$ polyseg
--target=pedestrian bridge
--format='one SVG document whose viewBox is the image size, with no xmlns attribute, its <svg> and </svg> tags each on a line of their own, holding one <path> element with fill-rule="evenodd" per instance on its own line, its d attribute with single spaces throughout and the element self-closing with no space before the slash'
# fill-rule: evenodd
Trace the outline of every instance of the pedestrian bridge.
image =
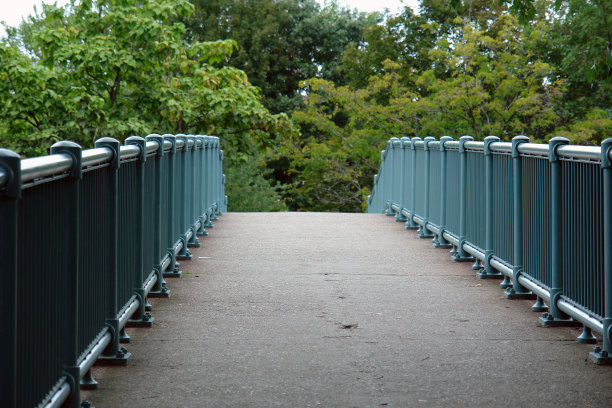
<svg viewBox="0 0 612 408">
<path fill-rule="evenodd" d="M 94 149 L 84 150 L 72 142 L 57 142 L 48 156 L 21 160 L 15 153 L 0 148 L 0 255 L 3 277 L 0 296 L 1 395 L 5 407 L 234 406 L 607 406 L 612 397 L 612 370 L 600 365 L 612 362 L 612 174 L 612 139 L 597 147 L 570 146 L 565 139 L 552 139 L 550 145 L 536 145 L 519 136 L 510 145 L 489 136 L 483 143 L 470 140 L 390 139 L 369 202 L 369 214 L 297 213 L 227 213 L 219 138 L 208 136 L 152 135 L 128 138 L 124 146 L 110 137 L 98 140 Z M 533 311 L 551 310 L 541 317 Z"/>
</svg>

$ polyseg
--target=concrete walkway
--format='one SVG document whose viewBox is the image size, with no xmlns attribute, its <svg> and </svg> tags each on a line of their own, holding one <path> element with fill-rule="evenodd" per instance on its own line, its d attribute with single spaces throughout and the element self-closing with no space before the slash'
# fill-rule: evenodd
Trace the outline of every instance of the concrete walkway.
<svg viewBox="0 0 612 408">
<path fill-rule="evenodd" d="M 479 280 L 468 263 L 454 263 L 445 250 L 433 248 L 430 240 L 424 240 L 384 215 L 311 213 L 231 213 L 223 215 L 190 262 L 182 262 L 183 278 L 168 280 L 172 298 L 152 300 L 155 323 L 151 329 L 129 329 L 132 357 L 127 367 L 94 368 L 100 389 L 82 394 L 96 407 L 455 407 L 599 407 L 612 406 L 612 367 L 598 367 L 587 359 L 591 347 L 574 341 L 580 330 L 538 327 L 536 314 L 529 310 L 533 301 L 506 301 L 497 281 Z"/>
</svg>

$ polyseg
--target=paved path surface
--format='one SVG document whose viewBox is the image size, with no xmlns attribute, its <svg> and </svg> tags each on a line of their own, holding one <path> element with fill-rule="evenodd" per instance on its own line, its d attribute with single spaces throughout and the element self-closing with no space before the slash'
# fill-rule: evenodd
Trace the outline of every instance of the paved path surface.
<svg viewBox="0 0 612 408">
<path fill-rule="evenodd" d="M 454 263 L 445 250 L 432 248 L 430 240 L 423 240 L 384 215 L 311 213 L 252 214 L 230 213 L 222 216 L 201 249 L 193 249 L 194 260 L 183 263 L 184 277 L 167 281 L 173 295 L 168 299 L 152 299 L 155 322 L 151 329 L 131 329 L 132 343 L 128 347 L 133 355 L 127 367 L 96 368 L 94 374 L 101 385 L 97 391 L 83 393 L 97 408 L 114 407 L 474 407 L 612 406 L 612 367 L 598 367 L 586 359 L 592 347 L 576 343 L 577 329 L 552 329 L 537 326 L 537 314 L 530 311 L 531 301 L 506 301 L 497 281 L 479 280 L 468 263 Z"/>
</svg>

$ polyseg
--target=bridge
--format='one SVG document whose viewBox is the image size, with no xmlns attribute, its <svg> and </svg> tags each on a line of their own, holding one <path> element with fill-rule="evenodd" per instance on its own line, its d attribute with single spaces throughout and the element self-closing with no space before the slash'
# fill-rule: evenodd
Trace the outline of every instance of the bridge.
<svg viewBox="0 0 612 408">
<path fill-rule="evenodd" d="M 146 139 L 130 138 L 123 147 L 110 138 L 98 142 L 95 149 L 84 151 L 72 143 L 59 142 L 48 157 L 22 160 L 8 151 L 0 151 L 1 220 L 0 249 L 5 281 L 2 293 L 3 391 L 10 407 L 51 406 L 497 406 L 608 406 L 612 393 L 609 388 L 612 370 L 592 362 L 607 362 L 606 318 L 606 281 L 605 269 L 596 264 L 596 292 L 603 294 L 591 309 L 567 295 L 575 288 L 561 280 L 562 295 L 528 268 L 517 275 L 516 266 L 488 248 L 500 248 L 485 223 L 474 232 L 460 222 L 463 205 L 458 205 L 459 222 L 441 216 L 443 191 L 455 195 L 440 174 L 394 171 L 415 162 L 431 170 L 453 163 L 471 169 L 462 157 L 481 154 L 483 168 L 488 168 L 486 151 L 509 154 L 522 143 L 451 141 L 391 140 L 384 154 L 368 214 L 294 213 L 225 213 L 221 152 L 217 137 L 153 135 Z M 605 182 L 597 185 L 606 190 L 605 159 L 593 159 L 609 153 L 608 147 L 578 149 L 570 146 L 553 151 L 563 157 L 584 157 L 577 164 L 602 167 Z M 521 154 L 539 162 L 551 148 L 526 143 Z M 460 181 L 467 173 L 457 172 L 457 203 L 475 192 Z M 517 290 L 522 296 L 508 296 L 493 277 L 505 278 L 502 287 Z M 491 222 L 486 205 L 475 213 Z M 481 172 L 486 186 L 490 169 Z M 539 317 L 549 306 L 549 317 Z M 487 188 L 479 192 L 490 200 Z"/>
</svg>

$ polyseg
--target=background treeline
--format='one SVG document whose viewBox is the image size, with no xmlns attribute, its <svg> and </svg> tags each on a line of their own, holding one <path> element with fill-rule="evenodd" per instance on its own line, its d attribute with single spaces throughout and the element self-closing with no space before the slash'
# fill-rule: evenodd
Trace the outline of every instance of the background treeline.
<svg viewBox="0 0 612 408">
<path fill-rule="evenodd" d="M 153 131 L 173 133 L 206 133 L 220 136 L 225 150 L 230 210 L 273 211 L 279 210 L 360 211 L 379 163 L 380 150 L 390 136 L 458 136 L 469 134 L 480 139 L 492 134 L 507 140 L 520 133 L 540 142 L 561 134 L 576 143 L 595 144 L 612 135 L 612 6 L 609 0 L 421 1 L 419 14 L 407 7 L 398 15 L 367 14 L 344 8 L 332 1 L 322 8 L 313 0 L 102 0 L 84 0 L 61 9 L 49 6 L 15 30 L 10 28 L 0 50 L 0 144 L 28 155 L 43 154 L 54 140 L 72 139 L 89 148 L 95 139 L 106 135 L 122 139 L 133 134 L 144 135 Z"/>
</svg>

